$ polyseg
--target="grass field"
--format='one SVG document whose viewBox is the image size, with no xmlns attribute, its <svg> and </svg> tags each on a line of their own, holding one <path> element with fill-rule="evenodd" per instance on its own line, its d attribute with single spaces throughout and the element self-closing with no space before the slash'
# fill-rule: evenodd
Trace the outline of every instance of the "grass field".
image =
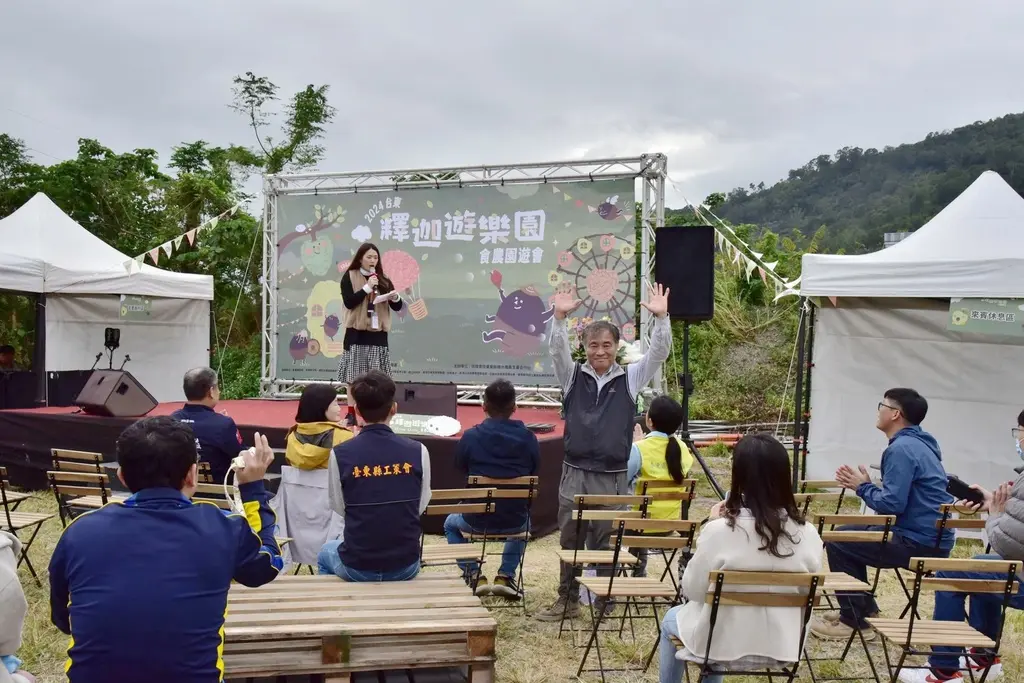
<svg viewBox="0 0 1024 683">
<path fill-rule="evenodd" d="M 545 624 L 523 616 L 521 610 L 495 609 L 494 614 L 499 624 L 497 678 L 501 683 L 539 683 L 574 678 L 582 650 L 573 647 L 569 637 L 557 638 L 558 624 Z M 25 662 L 25 669 L 35 674 L 41 683 L 62 681 L 67 638 L 49 623 L 48 592 L 44 576 L 43 587 L 37 587 L 23 566 L 21 574 L 30 606 L 30 614 L 25 627 L 23 648 L 17 653 Z M 531 613 L 554 601 L 558 573 L 557 534 L 530 544 L 525 566 L 528 608 Z M 636 621 L 636 643 L 629 638 L 608 640 L 604 654 L 611 654 L 614 663 L 605 662 L 609 666 L 641 663 L 657 637 L 652 619 Z M 1010 681 L 1024 680 L 1021 673 L 1024 662 L 1024 612 L 1011 611 L 1003 644 L 1004 679 Z M 816 671 L 822 675 L 867 676 L 868 667 L 862 651 L 855 647 L 843 665 L 830 662 L 816 663 Z M 32 549 L 31 558 L 42 574 L 62 528 L 56 517 L 45 526 Z M 885 617 L 896 617 L 906 602 L 891 572 L 884 572 L 879 599 Z M 709 488 L 701 475 L 700 497 L 693 508 L 693 518 L 703 518 L 714 501 Z M 21 506 L 22 511 L 57 511 L 52 496 L 39 494 Z M 722 485 L 728 485 L 728 457 L 709 457 L 708 461 Z M 657 681 L 657 663 L 656 659 L 647 674 L 615 674 L 614 681 Z M 825 646 L 811 640 L 811 656 L 837 656 L 841 648 L 835 645 Z M 982 551 L 979 543 L 960 541 L 954 554 L 968 557 Z M 879 640 L 869 644 L 876 662 L 882 661 Z M 664 566 L 652 554 L 650 574 Z M 747 677 L 728 677 L 729 682 L 742 683 L 755 679 Z M 929 599 L 921 616 L 928 618 L 932 612 Z M 801 678 L 808 679 L 806 668 L 801 667 Z M 597 665 L 593 653 L 587 667 Z M 444 542 L 438 538 L 431 538 L 427 542 Z"/>
</svg>

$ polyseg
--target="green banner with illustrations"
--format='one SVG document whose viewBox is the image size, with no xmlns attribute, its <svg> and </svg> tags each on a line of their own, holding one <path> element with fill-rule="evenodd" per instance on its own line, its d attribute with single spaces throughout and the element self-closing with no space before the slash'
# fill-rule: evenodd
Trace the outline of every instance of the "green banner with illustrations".
<svg viewBox="0 0 1024 683">
<path fill-rule="evenodd" d="M 1014 336 L 1024 336 L 1024 300 L 1016 299 L 951 299 L 947 328 L 952 331 L 991 335 Z"/>
<path fill-rule="evenodd" d="M 625 341 L 635 340 L 635 227 L 634 180 L 621 180 L 436 188 L 339 194 L 281 195 L 277 200 L 278 245 L 277 290 L 278 299 L 276 376 L 281 379 L 336 379 L 339 360 L 343 351 L 345 310 L 338 284 L 359 244 L 372 241 L 380 250 L 384 273 L 394 282 L 406 304 L 393 316 L 389 342 L 395 380 L 482 384 L 500 376 L 522 385 L 555 385 L 547 344 L 556 292 L 584 299 L 573 322 L 607 319 L 620 326 Z"/>
</svg>

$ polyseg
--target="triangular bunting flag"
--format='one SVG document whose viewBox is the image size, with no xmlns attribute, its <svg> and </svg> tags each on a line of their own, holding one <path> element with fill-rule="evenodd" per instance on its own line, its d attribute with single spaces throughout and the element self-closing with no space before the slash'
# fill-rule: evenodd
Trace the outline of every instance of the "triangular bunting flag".
<svg viewBox="0 0 1024 683">
<path fill-rule="evenodd" d="M 215 228 L 218 225 L 219 221 L 219 217 L 220 216 L 212 218 L 205 226 L 201 226 L 204 228 L 207 227 L 211 228 Z"/>
<path fill-rule="evenodd" d="M 180 249 L 184 236 L 180 235 L 176 238 L 175 238 L 173 242 L 175 250 L 176 250 Z"/>
<path fill-rule="evenodd" d="M 773 262 L 764 264 L 766 268 L 771 271 L 774 272 L 775 267 L 778 265 L 779 261 L 778 261 Z"/>
<path fill-rule="evenodd" d="M 555 194 L 559 194 L 560 192 L 559 188 L 553 186 L 552 189 L 554 193 Z"/>
<path fill-rule="evenodd" d="M 135 265 L 135 259 L 129 259 L 122 264 L 125 269 L 127 273 L 131 274 L 133 270 L 133 266 Z"/>
<path fill-rule="evenodd" d="M 137 256 L 134 259 L 138 265 L 140 270 L 141 270 L 141 266 L 144 264 L 145 254 Z"/>
<path fill-rule="evenodd" d="M 190 245 L 194 245 L 196 234 L 196 228 L 185 233 L 186 238 L 187 238 Z"/>
<path fill-rule="evenodd" d="M 748 259 L 746 263 L 745 274 L 745 278 L 749 281 L 750 276 L 757 264 L 753 261 Z"/>
<path fill-rule="evenodd" d="M 158 261 L 159 257 L 160 247 L 156 247 L 148 252 L 150 258 L 154 265 L 158 265 Z"/>
<path fill-rule="evenodd" d="M 732 261 L 733 264 L 738 264 L 742 255 L 740 251 L 740 250 L 733 248 L 735 253 L 734 254 Z"/>
<path fill-rule="evenodd" d="M 228 212 L 230 216 L 234 216 L 240 207 L 241 205 L 240 203 L 235 205 Z"/>
<path fill-rule="evenodd" d="M 833 307 L 837 307 L 837 297 L 835 296 L 829 296 L 828 298 L 831 303 Z"/>
<path fill-rule="evenodd" d="M 173 246 L 172 242 L 168 241 L 161 245 L 161 247 L 166 255 L 169 257 L 173 254 Z"/>
<path fill-rule="evenodd" d="M 761 278 L 765 285 L 767 285 L 767 277 L 764 269 L 760 267 L 757 268 L 757 269 Z"/>
<path fill-rule="evenodd" d="M 753 255 L 755 259 L 759 261 L 763 258 L 763 254 L 751 250 L 751 254 Z"/>
<path fill-rule="evenodd" d="M 596 208 L 592 206 L 588 206 L 588 210 L 590 213 L 594 213 L 598 210 Z"/>
</svg>

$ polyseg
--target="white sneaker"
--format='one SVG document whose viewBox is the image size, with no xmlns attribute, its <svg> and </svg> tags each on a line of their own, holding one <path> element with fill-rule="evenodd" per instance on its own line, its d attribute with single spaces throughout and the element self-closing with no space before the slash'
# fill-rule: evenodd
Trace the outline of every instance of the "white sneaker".
<svg viewBox="0 0 1024 683">
<path fill-rule="evenodd" d="M 976 680 L 984 671 L 984 667 L 977 664 L 973 658 L 969 659 L 965 657 L 960 657 L 959 662 L 960 669 L 966 669 L 969 661 L 970 668 L 975 675 Z M 996 657 L 985 680 L 987 682 L 996 680 L 1002 674 L 1002 665 L 999 657 Z"/>
<path fill-rule="evenodd" d="M 898 676 L 898 680 L 902 683 L 943 683 L 947 681 L 952 681 L 959 683 L 963 681 L 962 673 L 958 672 L 951 678 L 938 678 L 927 668 L 921 669 L 902 669 Z"/>
</svg>

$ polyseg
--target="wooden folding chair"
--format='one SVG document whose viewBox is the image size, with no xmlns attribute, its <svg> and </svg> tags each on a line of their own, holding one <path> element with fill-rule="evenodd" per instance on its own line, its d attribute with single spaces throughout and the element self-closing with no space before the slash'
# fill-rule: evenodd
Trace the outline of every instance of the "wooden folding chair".
<svg viewBox="0 0 1024 683">
<path fill-rule="evenodd" d="M 108 485 L 108 475 L 94 472 L 60 471 L 48 471 L 47 476 L 56 500 L 61 523 L 65 527 L 79 514 L 86 511 L 98 509 L 114 499 Z"/>
<path fill-rule="evenodd" d="M 626 599 L 626 609 L 619 630 L 620 634 L 626 618 L 630 618 L 631 632 L 633 627 L 632 617 L 626 614 L 630 604 L 643 600 L 649 602 L 656 628 L 660 628 L 660 620 L 657 608 L 659 603 L 667 607 L 676 603 L 678 594 L 677 586 L 659 579 L 623 576 L 626 565 L 620 565 L 620 561 L 626 553 L 625 547 L 680 551 L 693 546 L 694 535 L 701 523 L 690 520 L 656 520 L 621 516 L 613 521 L 616 527 L 611 577 L 581 577 L 580 583 L 606 604 L 620 598 Z M 577 672 L 577 677 L 581 676 L 591 649 L 596 649 L 599 669 L 585 671 L 600 671 L 603 682 L 605 671 L 626 671 L 630 669 L 605 669 L 603 661 L 599 637 L 601 623 L 605 617 L 605 609 L 596 609 L 591 603 L 592 629 Z M 649 666 L 656 648 L 656 643 L 641 670 L 646 671 Z M 656 533 L 678 533 L 678 536 L 652 535 Z"/>
<path fill-rule="evenodd" d="M 526 502 L 526 514 L 529 521 L 532 508 L 532 503 L 536 496 L 539 484 L 539 477 L 532 475 L 509 478 L 495 478 L 472 475 L 467 478 L 467 484 L 471 487 L 494 487 L 493 498 L 497 507 L 500 499 L 522 500 Z M 489 601 L 488 607 L 510 607 L 515 608 L 521 605 L 525 616 L 527 615 L 524 570 L 526 554 L 531 538 L 529 523 L 526 531 L 514 533 L 471 533 L 466 536 L 471 540 L 495 541 L 503 544 L 511 540 L 521 540 L 526 546 L 513 579 L 518 596 L 515 602 L 505 599 L 501 601 Z M 503 553 L 504 547 L 501 552 L 489 554 L 498 555 Z"/>
<path fill-rule="evenodd" d="M 798 483 L 798 493 L 802 494 L 811 493 L 828 493 L 837 494 L 835 514 L 839 514 L 841 510 L 848 489 L 838 482 L 834 480 L 800 480 Z M 830 498 L 824 500 L 834 500 Z"/>
<path fill-rule="evenodd" d="M 649 496 L 652 501 L 680 501 L 680 520 L 688 519 L 690 507 L 696 495 L 697 480 L 693 479 L 684 479 L 681 483 L 677 484 L 673 481 L 651 480 L 643 481 L 639 494 Z M 660 578 L 662 582 L 667 576 L 678 589 L 679 584 L 676 574 L 671 570 L 677 555 L 681 555 L 679 566 L 680 572 L 684 569 L 693 553 L 692 548 L 686 548 L 681 550 L 673 550 L 669 556 L 663 548 L 659 551 L 665 563 L 665 568 Z"/>
<path fill-rule="evenodd" d="M 576 546 L 572 549 L 557 549 L 556 554 L 560 562 L 570 565 L 575 572 L 581 572 L 584 566 L 604 567 L 613 572 L 615 567 L 635 566 L 637 558 L 627 554 L 619 559 L 614 550 L 608 549 L 584 550 L 587 535 L 584 531 L 584 521 L 588 524 L 595 522 L 612 522 L 619 519 L 634 518 L 643 518 L 646 514 L 646 509 L 651 500 L 651 496 L 635 495 L 598 495 L 578 494 L 573 497 L 577 508 L 573 511 L 576 527 Z M 561 637 L 568 614 L 568 602 L 567 600 L 559 624 L 559 638 Z M 570 627 L 575 645 L 575 627 L 570 619 Z M 637 506 L 638 509 L 628 510 L 628 506 Z"/>
<path fill-rule="evenodd" d="M 101 453 L 52 448 L 51 452 L 53 461 L 53 470 L 65 472 L 76 472 L 104 474 L 103 457 Z"/>
<path fill-rule="evenodd" d="M 883 637 L 883 644 L 891 643 L 900 649 L 899 659 L 893 668 L 888 647 L 884 647 L 886 662 L 893 683 L 897 680 L 908 656 L 936 655 L 935 647 L 955 648 L 962 650 L 959 656 L 970 657 L 970 648 L 983 648 L 991 653 L 990 664 L 983 670 L 979 683 L 984 683 L 994 658 L 998 655 L 1007 609 L 1012 598 L 1020 588 L 1016 575 L 1021 567 L 1021 561 L 960 559 L 913 558 L 909 564 L 915 573 L 911 600 L 913 608 L 908 619 L 867 619 L 871 626 Z M 920 595 L 923 590 L 981 594 L 1002 594 L 1003 598 L 1000 611 L 999 626 L 994 639 L 975 629 L 966 622 L 924 620 L 916 616 Z M 959 571 L 989 573 L 993 578 L 985 579 L 941 578 L 928 575 L 936 571 Z M 969 669 L 972 681 L 975 673 Z"/>
<path fill-rule="evenodd" d="M 880 683 L 875 664 L 863 633 L 857 630 L 848 639 L 839 657 L 825 656 L 811 657 L 805 645 L 803 653 L 807 666 L 808 672 L 813 683 L 817 683 L 821 681 L 862 681 L 864 676 L 822 676 L 816 673 L 814 667 L 814 662 L 845 662 L 855 638 L 858 636 L 872 675 L 877 683 Z M 818 590 L 819 597 L 825 599 L 830 606 L 839 595 L 872 592 L 872 585 L 841 572 L 831 572 L 822 575 L 823 581 Z"/>
<path fill-rule="evenodd" d="M 21 555 L 16 563 L 18 567 L 24 562 L 36 583 L 41 586 L 41 582 L 28 556 L 29 549 L 41 529 L 44 522 L 56 516 L 51 513 L 15 512 L 8 501 L 9 483 L 6 467 L 0 467 L 0 502 L 3 508 L 3 517 L 0 517 L 0 529 L 13 534 L 22 542 Z M 18 532 L 30 532 L 26 540 Z"/>
<path fill-rule="evenodd" d="M 424 516 L 446 516 L 452 514 L 489 514 L 493 512 L 496 488 L 467 488 L 431 490 L 431 502 L 423 513 Z M 477 562 L 477 572 L 464 577 L 474 593 L 479 582 L 486 553 L 487 537 L 483 537 L 480 544 L 472 543 L 437 545 L 425 545 L 421 534 L 420 562 L 422 567 L 435 566 L 456 565 L 460 562 Z M 454 503 L 434 504 L 434 501 L 459 501 Z"/>
<path fill-rule="evenodd" d="M 711 571 L 709 575 L 712 590 L 708 592 L 705 600 L 711 607 L 709 632 L 703 657 L 696 653 L 686 661 L 696 663 L 700 668 L 700 679 L 713 674 L 740 675 L 747 677 L 766 677 L 770 682 L 776 677 L 784 677 L 791 683 L 797 676 L 801 655 L 804 651 L 808 622 L 814 607 L 820 599 L 819 590 L 825 578 L 823 574 L 803 573 L 739 571 Z M 767 667 L 762 670 L 745 670 L 711 669 L 710 654 L 715 635 L 715 628 L 720 610 L 744 607 L 777 608 L 799 608 L 801 613 L 793 615 L 794 620 L 799 619 L 801 637 L 795 660 L 776 667 Z M 678 639 L 672 639 L 678 650 L 684 646 Z M 770 589 L 789 588 L 792 592 L 778 592 Z M 742 589 L 726 591 L 726 587 Z"/>
</svg>

